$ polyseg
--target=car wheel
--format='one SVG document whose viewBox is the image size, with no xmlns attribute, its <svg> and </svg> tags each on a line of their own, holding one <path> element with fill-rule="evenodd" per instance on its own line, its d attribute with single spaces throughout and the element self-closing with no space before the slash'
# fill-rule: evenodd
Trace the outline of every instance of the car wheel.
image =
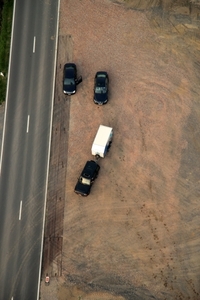
<svg viewBox="0 0 200 300">
<path fill-rule="evenodd" d="M 111 146 L 112 142 L 112 141 L 110 141 L 108 147 L 108 152 Z"/>
</svg>

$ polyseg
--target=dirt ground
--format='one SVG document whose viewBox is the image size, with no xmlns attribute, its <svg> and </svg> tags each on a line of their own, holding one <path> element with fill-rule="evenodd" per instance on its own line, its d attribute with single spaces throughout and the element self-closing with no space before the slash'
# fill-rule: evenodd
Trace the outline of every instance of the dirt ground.
<svg viewBox="0 0 200 300">
<path fill-rule="evenodd" d="M 180 5 L 180 0 L 173 5 L 171 1 L 152 1 L 135 1 L 83 0 L 61 0 L 58 61 L 54 120 L 50 175 L 51 184 L 47 206 L 46 255 L 54 247 L 53 255 L 44 261 L 43 274 L 48 271 L 52 281 L 48 287 L 41 283 L 41 300 L 128 300 L 165 299 L 169 300 L 200 299 L 200 173 L 200 99 L 200 66 L 199 11 L 197 6 Z M 94 137 L 100 124 L 114 127 L 114 137 L 111 149 L 106 158 L 100 160 L 101 169 L 97 180 L 94 184 L 90 195 L 86 198 L 78 197 L 73 191 L 78 176 L 87 160 L 92 159 L 91 148 Z M 62 93 L 62 66 L 67 61 L 75 62 L 84 81 L 78 86 L 77 94 L 66 99 Z M 110 100 L 104 107 L 98 107 L 93 102 L 93 80 L 95 73 L 100 70 L 108 71 L 110 79 Z M 50 237 L 54 243 L 48 243 Z M 56 139 L 57 133 L 62 138 Z"/>
</svg>

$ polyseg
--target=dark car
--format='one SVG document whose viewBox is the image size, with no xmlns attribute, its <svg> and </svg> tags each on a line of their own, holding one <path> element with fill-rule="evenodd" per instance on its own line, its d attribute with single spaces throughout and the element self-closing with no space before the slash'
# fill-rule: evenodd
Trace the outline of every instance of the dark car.
<svg viewBox="0 0 200 300">
<path fill-rule="evenodd" d="M 75 187 L 74 192 L 82 196 L 88 196 L 90 193 L 91 187 L 95 179 L 97 178 L 100 167 L 95 161 L 91 160 L 92 161 L 87 161 L 80 176 L 79 177 L 77 183 Z"/>
<path fill-rule="evenodd" d="M 94 83 L 94 103 L 100 105 L 106 104 L 108 101 L 108 90 L 109 78 L 107 72 L 104 71 L 100 71 L 96 73 Z"/>
<path fill-rule="evenodd" d="M 77 69 L 75 64 L 73 63 L 68 63 L 64 65 L 63 76 L 63 90 L 64 94 L 69 95 L 75 94 L 76 92 L 76 87 L 81 81 L 82 83 L 82 77 L 77 78 Z"/>
</svg>

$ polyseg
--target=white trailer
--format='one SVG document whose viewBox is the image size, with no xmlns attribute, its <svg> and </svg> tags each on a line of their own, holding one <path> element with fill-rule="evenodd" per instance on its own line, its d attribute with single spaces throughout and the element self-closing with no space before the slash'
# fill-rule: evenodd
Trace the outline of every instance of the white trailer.
<svg viewBox="0 0 200 300">
<path fill-rule="evenodd" d="M 113 132 L 113 128 L 107 126 L 101 125 L 100 125 L 91 148 L 92 156 L 93 154 L 96 158 L 100 157 L 104 158 L 110 147 L 112 142 Z"/>
</svg>

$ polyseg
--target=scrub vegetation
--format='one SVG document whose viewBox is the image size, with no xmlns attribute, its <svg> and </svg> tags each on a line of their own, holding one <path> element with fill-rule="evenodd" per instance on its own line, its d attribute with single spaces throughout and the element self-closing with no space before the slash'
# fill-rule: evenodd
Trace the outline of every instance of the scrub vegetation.
<svg viewBox="0 0 200 300">
<path fill-rule="evenodd" d="M 0 103 L 1 105 L 3 101 L 5 101 L 6 96 L 7 76 L 8 72 L 9 56 L 10 48 L 11 30 L 12 24 L 13 4 L 13 0 L 4 0 L 4 5 L 3 3 L 2 11 L 0 17 L 1 17 L 0 22 L 0 75 Z"/>
</svg>

